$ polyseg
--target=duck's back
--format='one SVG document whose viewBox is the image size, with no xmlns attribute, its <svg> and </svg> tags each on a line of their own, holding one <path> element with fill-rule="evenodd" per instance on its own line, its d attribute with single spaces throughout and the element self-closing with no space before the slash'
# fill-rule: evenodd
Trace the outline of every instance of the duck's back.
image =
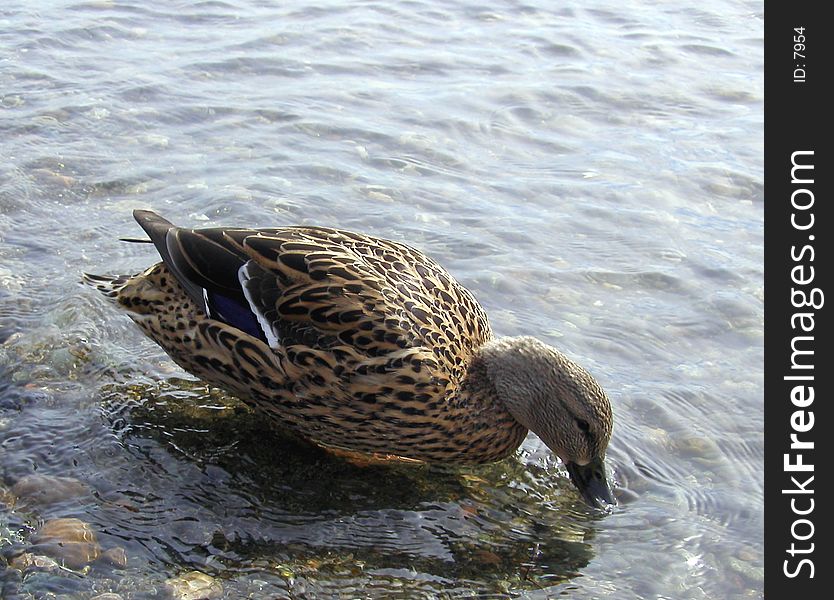
<svg viewBox="0 0 834 600">
<path fill-rule="evenodd" d="M 204 304 L 208 314 L 235 326 L 237 313 L 227 308 L 232 301 L 250 310 L 260 326 L 262 336 L 271 346 L 303 344 L 320 349 L 344 343 L 373 356 L 414 346 L 430 349 L 453 370 L 491 337 L 487 316 L 474 297 L 441 266 L 417 250 L 401 243 L 336 229 L 321 227 L 295 227 L 252 229 L 227 228 L 189 229 L 175 227 L 154 213 L 137 210 L 137 219 L 149 234 L 166 263 L 195 302 Z M 223 320 L 224 308 L 232 314 Z"/>
</svg>

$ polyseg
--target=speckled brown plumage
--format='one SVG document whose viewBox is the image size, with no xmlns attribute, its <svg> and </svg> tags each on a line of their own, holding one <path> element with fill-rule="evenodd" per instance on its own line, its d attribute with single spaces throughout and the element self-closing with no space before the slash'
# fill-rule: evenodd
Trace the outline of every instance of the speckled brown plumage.
<svg viewBox="0 0 834 600">
<path fill-rule="evenodd" d="M 135 277 L 86 276 L 87 281 L 113 300 L 185 370 L 234 394 L 273 419 L 277 425 L 324 446 L 431 461 L 479 463 L 497 460 L 512 454 L 532 427 L 564 460 L 583 465 L 600 462 L 611 433 L 611 409 L 604 392 L 586 372 L 553 349 L 527 337 L 511 343 L 494 341 L 486 314 L 473 296 L 437 263 L 408 245 L 322 226 L 257 229 L 218 228 L 197 230 L 178 228 L 148 210 L 134 213 L 164 259 Z M 536 409 L 539 396 L 558 396 L 564 387 L 571 398 L 559 400 L 551 423 L 540 429 L 530 411 L 550 412 L 550 399 Z M 530 372 L 543 382 L 527 382 L 525 352 L 543 356 L 543 363 Z M 502 376 L 506 364 L 522 378 L 508 385 L 515 375 Z M 561 368 L 554 379 L 549 369 Z"/>
</svg>

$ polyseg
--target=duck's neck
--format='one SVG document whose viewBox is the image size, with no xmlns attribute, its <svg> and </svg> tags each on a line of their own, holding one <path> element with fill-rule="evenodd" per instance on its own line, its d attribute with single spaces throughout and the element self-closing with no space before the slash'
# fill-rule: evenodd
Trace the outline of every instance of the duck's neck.
<svg viewBox="0 0 834 600">
<path fill-rule="evenodd" d="M 535 421 L 531 399 L 539 395 L 536 386 L 536 378 L 529 375 L 529 355 L 538 351 L 539 341 L 528 337 L 505 337 L 491 340 L 479 350 L 478 357 L 482 367 L 484 378 L 489 381 L 496 395 L 513 418 L 528 429 L 535 429 Z"/>
<path fill-rule="evenodd" d="M 502 459 L 516 450 L 527 435 L 528 429 L 513 416 L 497 390 L 491 377 L 488 362 L 478 353 L 470 360 L 466 375 L 459 388 L 456 397 L 451 404 L 457 408 L 456 424 L 459 429 L 466 432 L 473 447 L 469 453 L 478 462 L 489 462 Z"/>
</svg>

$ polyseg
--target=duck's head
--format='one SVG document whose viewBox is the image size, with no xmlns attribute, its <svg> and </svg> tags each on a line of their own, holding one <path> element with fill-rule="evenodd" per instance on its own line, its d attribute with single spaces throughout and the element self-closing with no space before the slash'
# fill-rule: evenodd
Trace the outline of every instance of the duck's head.
<svg viewBox="0 0 834 600">
<path fill-rule="evenodd" d="M 486 361 L 488 372 L 497 392 L 514 418 L 538 436 L 564 463 L 574 484 L 589 505 L 604 509 L 615 502 L 606 473 L 604 458 L 612 429 L 612 413 L 610 401 L 602 388 L 589 373 L 557 350 L 531 337 L 510 337 L 491 341 L 482 348 L 481 355 Z"/>
</svg>

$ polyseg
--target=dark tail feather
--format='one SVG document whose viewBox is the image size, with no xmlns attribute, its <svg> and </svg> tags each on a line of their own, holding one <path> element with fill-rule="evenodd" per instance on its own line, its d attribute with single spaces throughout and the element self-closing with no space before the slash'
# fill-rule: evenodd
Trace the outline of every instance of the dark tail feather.
<svg viewBox="0 0 834 600">
<path fill-rule="evenodd" d="M 93 287 L 103 294 L 112 301 L 116 301 L 120 292 L 131 276 L 123 275 L 119 276 L 97 275 L 86 273 L 82 273 L 82 282 Z"/>
<path fill-rule="evenodd" d="M 183 272 L 179 263 L 172 255 L 169 243 L 175 243 L 168 234 L 180 229 L 153 211 L 137 209 L 133 213 L 134 218 L 147 234 L 157 250 L 166 266 L 170 269 L 179 282 L 198 306 L 204 306 L 203 288 L 192 281 L 188 274 Z"/>
<path fill-rule="evenodd" d="M 134 218 L 147 234 L 166 264 L 170 267 L 173 263 L 167 246 L 167 234 L 171 229 L 175 229 L 174 225 L 162 217 L 152 211 L 136 209 L 133 213 Z"/>
</svg>

